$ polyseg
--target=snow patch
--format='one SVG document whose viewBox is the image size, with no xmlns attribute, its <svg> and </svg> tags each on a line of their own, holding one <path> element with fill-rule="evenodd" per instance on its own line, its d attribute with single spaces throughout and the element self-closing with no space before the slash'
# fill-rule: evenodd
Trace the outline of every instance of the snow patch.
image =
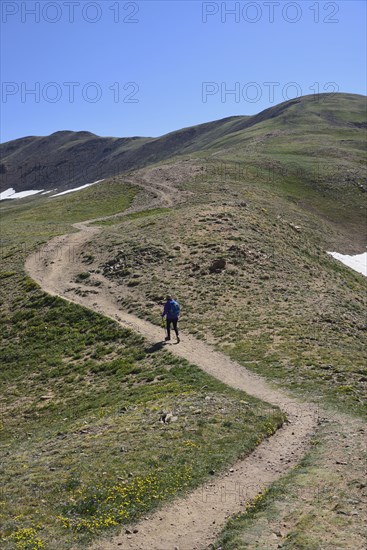
<svg viewBox="0 0 367 550">
<path fill-rule="evenodd" d="M 53 195 L 51 198 L 60 196 L 75 192 L 86 188 L 101 182 L 105 180 L 103 178 L 102 180 L 98 180 L 92 183 L 86 184 L 79 187 L 75 188 Z"/>
<path fill-rule="evenodd" d="M 36 194 L 41 192 L 44 191 L 43 189 L 39 190 L 32 190 L 26 191 L 16 192 L 14 188 L 8 188 L 8 189 L 0 193 L 0 202 L 1 200 L 10 199 L 15 199 L 22 198 Z"/>
<path fill-rule="evenodd" d="M 345 255 L 335 252 L 327 252 L 333 257 L 349 267 L 354 270 L 366 276 L 367 276 L 367 252 L 357 255 Z"/>
</svg>

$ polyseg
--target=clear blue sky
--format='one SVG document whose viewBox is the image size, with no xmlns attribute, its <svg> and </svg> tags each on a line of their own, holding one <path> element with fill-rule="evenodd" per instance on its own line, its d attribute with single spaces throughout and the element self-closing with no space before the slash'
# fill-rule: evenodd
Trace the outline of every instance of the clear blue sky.
<svg viewBox="0 0 367 550">
<path fill-rule="evenodd" d="M 103 136 L 157 136 L 179 128 L 238 114 L 253 114 L 295 95 L 334 90 L 366 94 L 366 3 L 361 0 L 287 2 L 283 0 L 246 2 L 154 1 L 133 2 L 112 0 L 11 1 L 1 0 L 2 48 L 1 66 L 2 88 L 1 103 L 2 125 L 1 142 L 29 135 L 46 135 L 59 130 L 87 130 Z"/>
</svg>

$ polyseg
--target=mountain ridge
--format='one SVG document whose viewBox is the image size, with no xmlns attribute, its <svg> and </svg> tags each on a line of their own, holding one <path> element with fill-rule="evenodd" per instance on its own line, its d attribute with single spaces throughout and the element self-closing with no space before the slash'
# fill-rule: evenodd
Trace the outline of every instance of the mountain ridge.
<svg viewBox="0 0 367 550">
<path fill-rule="evenodd" d="M 269 138 L 275 138 L 275 148 L 285 136 L 289 141 L 289 133 L 298 130 L 300 134 L 293 146 L 300 146 L 305 135 L 313 132 L 335 134 L 341 129 L 357 131 L 355 142 L 363 143 L 366 124 L 365 96 L 353 94 L 322 94 L 316 97 L 311 95 L 289 100 L 268 108 L 253 116 L 237 115 L 180 129 L 155 138 L 138 136 L 128 137 L 102 137 L 88 131 L 59 130 L 48 136 L 28 136 L 0 144 L 0 191 L 13 187 L 18 192 L 37 188 L 66 190 L 78 185 L 132 171 L 176 156 L 204 154 L 210 155 L 218 149 L 236 147 L 238 160 L 247 160 L 247 152 L 238 148 L 244 143 L 249 144 L 258 153 L 276 155 L 276 150 L 267 151 Z"/>
</svg>

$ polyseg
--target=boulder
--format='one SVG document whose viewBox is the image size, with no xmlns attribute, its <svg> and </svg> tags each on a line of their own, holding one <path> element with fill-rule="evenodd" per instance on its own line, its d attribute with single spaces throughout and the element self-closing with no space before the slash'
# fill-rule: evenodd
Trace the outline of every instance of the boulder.
<svg viewBox="0 0 367 550">
<path fill-rule="evenodd" d="M 219 273 L 225 269 L 226 265 L 226 260 L 222 258 L 217 258 L 219 259 L 215 259 L 211 264 L 209 268 L 209 272 L 212 273 Z"/>
</svg>

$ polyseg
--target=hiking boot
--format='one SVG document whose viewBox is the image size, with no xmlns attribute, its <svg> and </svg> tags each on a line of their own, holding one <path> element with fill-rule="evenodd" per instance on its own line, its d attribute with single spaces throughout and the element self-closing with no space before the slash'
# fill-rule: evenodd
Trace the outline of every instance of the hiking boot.
<svg viewBox="0 0 367 550">
<path fill-rule="evenodd" d="M 180 343 L 180 339 L 177 335 L 177 344 Z"/>
<path fill-rule="evenodd" d="M 170 337 L 166 336 L 165 339 L 165 341 L 170 341 Z"/>
</svg>

